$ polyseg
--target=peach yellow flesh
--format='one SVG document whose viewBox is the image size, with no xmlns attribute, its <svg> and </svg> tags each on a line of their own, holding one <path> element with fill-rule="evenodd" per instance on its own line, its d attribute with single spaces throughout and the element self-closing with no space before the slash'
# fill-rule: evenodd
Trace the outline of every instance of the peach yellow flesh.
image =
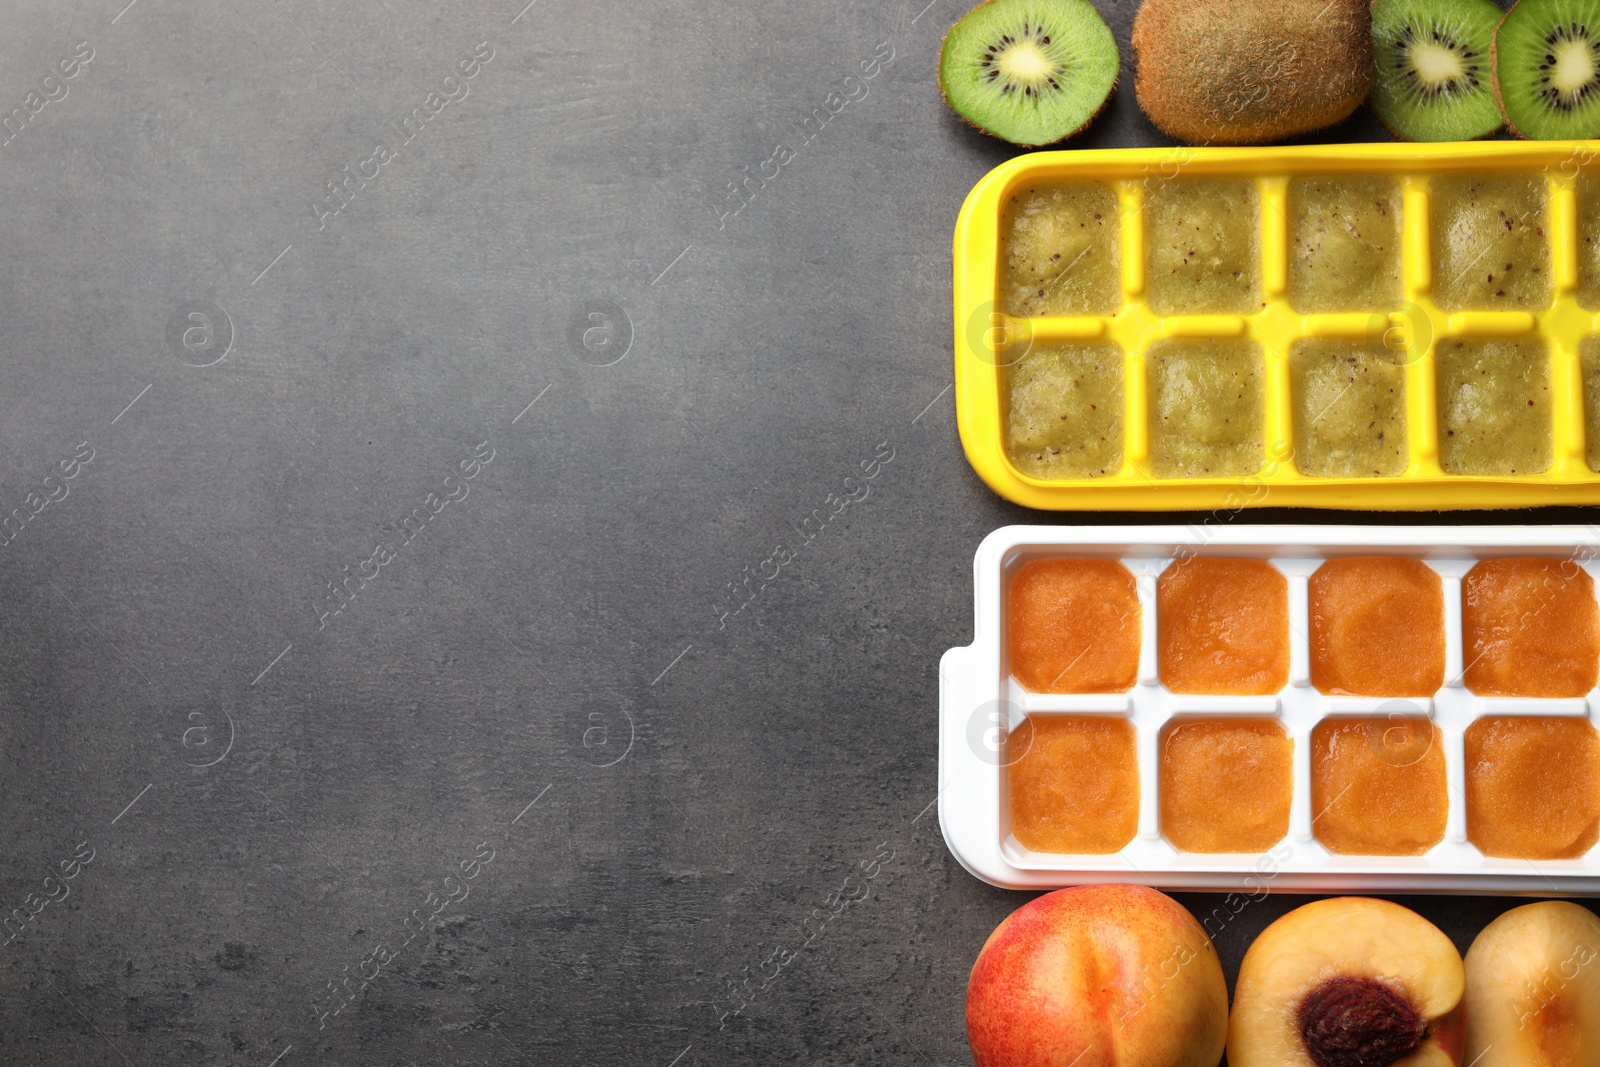
<svg viewBox="0 0 1600 1067">
<path fill-rule="evenodd" d="M 1309 584 L 1311 683 L 1323 693 L 1386 697 L 1414 697 L 1434 694 L 1444 683 L 1445 657 L 1444 601 L 1440 576 L 1420 560 L 1392 557 L 1360 557 L 1327 561 L 1312 575 Z"/>
<path fill-rule="evenodd" d="M 1401 995 L 1429 1024 L 1428 1035 L 1412 1053 L 1395 1062 L 1395 1067 L 1455 1067 L 1459 1053 L 1456 1010 L 1464 994 L 1465 974 L 1461 958 L 1450 939 L 1424 918 L 1398 904 L 1369 898 L 1334 898 L 1303 905 L 1269 925 L 1249 948 L 1241 964 L 1229 1026 L 1227 1056 L 1230 1067 L 1316 1067 L 1295 1022 L 1301 1002 L 1324 981 L 1341 976 L 1377 979 Z"/>
<path fill-rule="evenodd" d="M 1139 779 L 1135 728 L 1127 720 L 1081 716 L 1034 715 L 1026 719 L 1007 741 L 1011 831 L 1020 843 L 1035 852 L 1101 854 L 1116 852 L 1128 844 L 1137 832 L 1139 805 Z"/>
<path fill-rule="evenodd" d="M 1267 851 L 1287 834 L 1293 788 L 1293 742 L 1281 725 L 1273 720 L 1220 720 L 1182 722 L 1168 729 L 1162 739 L 1159 775 L 1160 823 L 1163 834 L 1178 850 L 1201 853 L 1243 853 Z"/>
<path fill-rule="evenodd" d="M 1465 732 L 1467 838 L 1488 856 L 1529 860 L 1577 858 L 1600 841 L 1600 734 L 1586 718 L 1495 717 L 1476 720 Z"/>
<path fill-rule="evenodd" d="M 1172 692 L 1190 694 L 1262 695 L 1278 692 L 1287 682 L 1289 655 L 1287 580 L 1273 565 L 1261 560 L 1196 557 L 1175 562 L 1161 576 L 1157 586 L 1158 667 L 1162 683 Z"/>
<path fill-rule="evenodd" d="M 1474 941 L 1466 956 L 1466 1062 L 1481 1067 L 1559 1067 L 1600 1064 L 1600 919 L 1581 905 L 1564 901 L 1547 901 L 1511 909 L 1489 924 Z"/>
<path fill-rule="evenodd" d="M 1052 693 L 1126 692 L 1137 682 L 1141 613 L 1134 576 L 1116 560 L 1074 558 L 1032 560 L 1020 567 L 1010 579 L 1007 606 L 1008 641 L 1011 672 L 1029 691 Z"/>
<path fill-rule="evenodd" d="M 1092 885 L 1063 890 L 1032 900 L 1002 922 L 989 937 L 973 966 L 966 1005 L 968 1035 L 977 1067 L 1133 1067 L 1216 1067 L 1222 1051 L 1227 1017 L 1227 989 L 1214 948 L 1201 926 L 1179 903 L 1152 889 L 1128 885 Z"/>
</svg>

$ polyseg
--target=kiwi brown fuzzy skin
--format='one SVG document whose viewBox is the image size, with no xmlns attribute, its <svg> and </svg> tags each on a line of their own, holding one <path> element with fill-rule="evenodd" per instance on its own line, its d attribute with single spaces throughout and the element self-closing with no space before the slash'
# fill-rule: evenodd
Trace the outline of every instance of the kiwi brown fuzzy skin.
<svg viewBox="0 0 1600 1067">
<path fill-rule="evenodd" d="M 1087 128 L 1108 106 L 1121 80 L 1121 64 L 1105 97 L 1091 114 L 1074 130 L 1052 141 L 1029 142 L 1015 141 L 1001 136 L 970 119 L 952 104 L 946 92 L 942 76 L 937 79 L 942 101 L 965 125 L 986 135 L 998 138 L 1023 148 L 1037 148 L 1061 143 Z M 935 55 L 943 54 L 950 35 L 959 23 L 959 19 L 945 31 Z M 990 0 L 982 0 L 965 14 L 994 1 Z"/>
<path fill-rule="evenodd" d="M 1279 140 L 1325 127 L 1349 117 L 1365 100 L 1371 85 L 1372 50 L 1370 0 L 1145 0 L 1134 20 L 1132 37 L 1136 90 L 1140 106 L 1155 125 L 1170 136 L 1192 144 L 1256 144 Z"/>
</svg>

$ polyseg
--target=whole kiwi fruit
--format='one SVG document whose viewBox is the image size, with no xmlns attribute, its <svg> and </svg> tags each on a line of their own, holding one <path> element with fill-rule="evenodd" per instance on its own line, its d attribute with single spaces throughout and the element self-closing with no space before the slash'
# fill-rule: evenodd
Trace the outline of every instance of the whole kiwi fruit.
<svg viewBox="0 0 1600 1067">
<path fill-rule="evenodd" d="M 1132 34 L 1138 103 L 1154 124 L 1168 134 L 1190 144 L 1256 144 L 1279 140 L 1325 127 L 1348 117 L 1366 98 L 1371 82 L 1373 60 L 1369 0 L 1145 0 L 1135 17 Z"/>
</svg>

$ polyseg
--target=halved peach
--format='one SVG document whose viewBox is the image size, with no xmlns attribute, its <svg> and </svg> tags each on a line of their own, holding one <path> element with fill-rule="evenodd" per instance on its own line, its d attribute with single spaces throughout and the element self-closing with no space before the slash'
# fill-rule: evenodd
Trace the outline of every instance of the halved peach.
<svg viewBox="0 0 1600 1067">
<path fill-rule="evenodd" d="M 1466 955 L 1467 1054 L 1476 1067 L 1561 1067 L 1600 1064 L 1600 918 L 1580 905 L 1562 901 L 1545 901 L 1515 908 L 1498 917 L 1480 933 Z"/>
<path fill-rule="evenodd" d="M 1448 937 L 1427 920 L 1398 904 L 1370 898 L 1336 898 L 1309 903 L 1277 919 L 1254 941 L 1241 964 L 1226 1044 L 1229 1067 L 1455 1067 L 1460 1064 L 1464 1037 L 1464 971 L 1461 957 Z"/>
</svg>

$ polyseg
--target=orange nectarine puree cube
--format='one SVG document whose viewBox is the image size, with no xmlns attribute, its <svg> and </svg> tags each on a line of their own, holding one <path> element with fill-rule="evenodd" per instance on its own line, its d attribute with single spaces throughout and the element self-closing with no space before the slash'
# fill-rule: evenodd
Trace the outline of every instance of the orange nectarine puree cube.
<svg viewBox="0 0 1600 1067">
<path fill-rule="evenodd" d="M 1175 562 L 1159 578 L 1157 592 L 1158 657 L 1160 677 L 1170 692 L 1192 694 L 1260 695 L 1276 693 L 1286 684 L 1289 660 L 1287 582 L 1275 566 L 1260 560 L 1195 557 Z"/>
<path fill-rule="evenodd" d="M 1600 614 L 1591 577 L 1571 560 L 1525 559 L 1489 559 L 1476 564 L 1463 579 L 1463 631 L 1466 685 L 1479 695 L 1574 697 L 1585 695 L 1596 686 L 1600 665 Z"/>
<path fill-rule="evenodd" d="M 1168 840 L 1179 850 L 1199 853 L 1264 852 L 1287 835 L 1293 787 L 1293 742 L 1280 724 L 1272 720 L 1224 719 L 1176 723 L 1166 731 L 1161 747 L 1159 787 L 1161 828 Z"/>
<path fill-rule="evenodd" d="M 1421 717 L 1321 721 L 1312 733 L 1312 793 L 1313 829 L 1316 839 L 1332 852 L 1342 854 L 1391 855 L 1421 855 L 1443 840 L 1448 806 L 1445 762 L 1442 744 L 1431 721 Z"/>
<path fill-rule="evenodd" d="M 1008 629 L 1011 672 L 1029 691 L 1055 693 L 1124 692 L 1136 685 L 1140 642 L 1140 610 L 1134 576 L 1115 559 L 1058 558 L 1030 561 L 1019 568 L 1010 580 L 1008 599 Z"/>
<path fill-rule="evenodd" d="M 1580 857 L 1600 840 L 1600 733 L 1584 718 L 1489 717 L 1476 721 L 1464 732 L 1468 839 L 1488 856 L 1525 859 L 1559 859 Z"/>
<path fill-rule="evenodd" d="M 1386 697 L 1429 696 L 1443 686 L 1445 666 L 1445 631 L 1442 583 L 1439 575 L 1420 560 L 1394 557 L 1360 557 L 1325 561 L 1310 578 L 1308 591 L 1311 680 L 1323 693 Z"/>
<path fill-rule="evenodd" d="M 1139 784 L 1135 729 L 1130 722 L 1119 718 L 1049 715 L 1028 717 L 1008 739 L 1011 830 L 1020 844 L 1038 852 L 1104 854 L 1118 851 L 1132 840 L 1138 828 Z"/>
</svg>

